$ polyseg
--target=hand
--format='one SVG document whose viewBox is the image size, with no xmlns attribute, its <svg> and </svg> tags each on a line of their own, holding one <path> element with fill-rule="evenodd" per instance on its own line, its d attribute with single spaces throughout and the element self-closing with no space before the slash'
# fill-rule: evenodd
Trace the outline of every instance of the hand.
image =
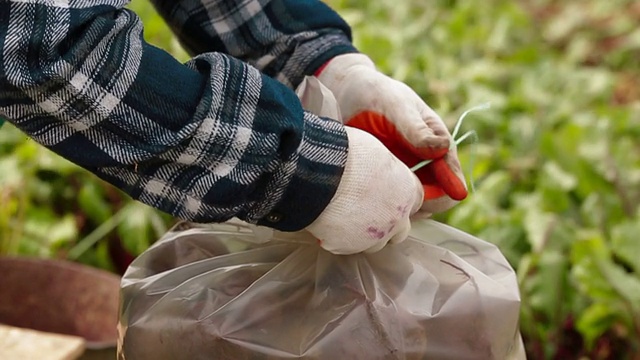
<svg viewBox="0 0 640 360">
<path fill-rule="evenodd" d="M 349 149 L 345 169 L 336 193 L 327 207 L 315 221 L 306 229 L 317 238 L 323 248 L 335 254 L 349 254 L 363 252 L 374 252 L 383 248 L 388 242 L 397 243 L 406 239 L 410 230 L 410 216 L 420 209 L 423 199 L 423 189 L 417 177 L 382 144 L 373 136 L 361 130 L 346 126 L 349 143 Z"/>
<path fill-rule="evenodd" d="M 334 57 L 317 76 L 321 83 L 331 91 L 338 102 L 344 124 L 364 130 L 375 136 L 395 155 L 408 166 L 413 166 L 426 159 L 434 159 L 431 163 L 416 172 L 424 188 L 425 200 L 422 210 L 428 214 L 445 211 L 467 196 L 467 189 L 455 148 L 452 144 L 451 136 L 446 126 L 439 116 L 408 86 L 377 71 L 373 63 L 367 56 L 360 54 L 347 54 Z"/>
</svg>

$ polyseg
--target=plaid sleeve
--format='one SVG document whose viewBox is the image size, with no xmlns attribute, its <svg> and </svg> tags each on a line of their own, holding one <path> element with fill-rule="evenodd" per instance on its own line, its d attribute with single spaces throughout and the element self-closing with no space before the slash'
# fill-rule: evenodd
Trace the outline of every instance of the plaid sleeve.
<svg viewBox="0 0 640 360">
<path fill-rule="evenodd" d="M 143 42 L 141 21 L 125 8 L 126 0 L 1 0 L 0 8 L 0 114 L 36 141 L 120 188 L 136 199 L 181 218 L 199 222 L 219 222 L 233 217 L 287 231 L 303 228 L 315 219 L 328 203 L 335 192 L 346 160 L 347 140 L 344 128 L 339 123 L 304 112 L 295 94 L 287 87 L 243 62 L 221 53 L 202 53 L 183 66 L 164 52 Z"/>
<path fill-rule="evenodd" d="M 357 52 L 351 42 L 351 30 L 347 23 L 335 12 L 319 0 L 152 0 L 156 8 L 165 19 L 186 49 L 191 55 L 214 51 L 226 53 L 251 64 L 270 76 L 292 88 L 296 88 L 305 75 L 311 75 L 323 64 L 338 54 Z"/>
</svg>

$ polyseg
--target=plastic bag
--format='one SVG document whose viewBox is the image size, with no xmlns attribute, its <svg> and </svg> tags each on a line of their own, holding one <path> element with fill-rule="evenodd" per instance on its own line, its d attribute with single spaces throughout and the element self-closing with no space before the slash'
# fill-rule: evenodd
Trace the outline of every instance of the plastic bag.
<svg viewBox="0 0 640 360">
<path fill-rule="evenodd" d="M 414 221 L 411 237 L 399 244 L 389 245 L 377 253 L 344 256 L 334 255 L 321 249 L 307 232 L 291 233 L 269 232 L 256 234 L 255 227 L 239 223 L 207 225 L 179 224 L 132 263 L 122 280 L 118 351 L 119 359 L 227 359 L 231 360 L 260 359 L 525 359 L 518 328 L 520 299 L 514 271 L 495 246 L 450 227 L 431 220 Z"/>
</svg>

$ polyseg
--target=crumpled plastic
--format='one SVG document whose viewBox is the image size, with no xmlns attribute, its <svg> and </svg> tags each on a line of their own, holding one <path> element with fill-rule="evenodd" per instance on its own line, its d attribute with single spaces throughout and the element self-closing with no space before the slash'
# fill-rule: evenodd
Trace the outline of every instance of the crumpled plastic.
<svg viewBox="0 0 640 360">
<path fill-rule="evenodd" d="M 515 272 L 495 245 L 433 220 L 415 220 L 410 237 L 402 243 L 389 245 L 377 253 L 342 256 L 325 252 L 307 232 L 288 233 L 266 230 L 237 221 L 213 225 L 178 224 L 132 263 L 122 279 L 118 350 L 118 359 L 217 359 L 221 360 L 266 359 L 501 359 L 526 359 L 518 327 L 520 299 Z"/>
</svg>

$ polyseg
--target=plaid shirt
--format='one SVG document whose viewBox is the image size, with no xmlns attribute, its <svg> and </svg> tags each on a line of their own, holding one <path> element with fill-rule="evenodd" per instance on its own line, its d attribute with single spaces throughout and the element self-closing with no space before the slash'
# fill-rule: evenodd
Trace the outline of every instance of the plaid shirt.
<svg viewBox="0 0 640 360">
<path fill-rule="evenodd" d="M 233 217 L 287 231 L 300 229 L 312 222 L 326 206 L 335 192 L 346 161 L 347 139 L 342 124 L 304 111 L 292 89 L 327 60 L 338 54 L 356 51 L 350 43 L 350 28 L 338 15 L 318 0 L 157 0 L 153 3 L 194 58 L 182 65 L 165 52 L 144 42 L 140 19 L 125 7 L 128 0 L 0 0 L 0 115 L 41 144 L 123 190 L 135 199 L 183 219 L 200 222 L 220 222 Z"/>
</svg>

